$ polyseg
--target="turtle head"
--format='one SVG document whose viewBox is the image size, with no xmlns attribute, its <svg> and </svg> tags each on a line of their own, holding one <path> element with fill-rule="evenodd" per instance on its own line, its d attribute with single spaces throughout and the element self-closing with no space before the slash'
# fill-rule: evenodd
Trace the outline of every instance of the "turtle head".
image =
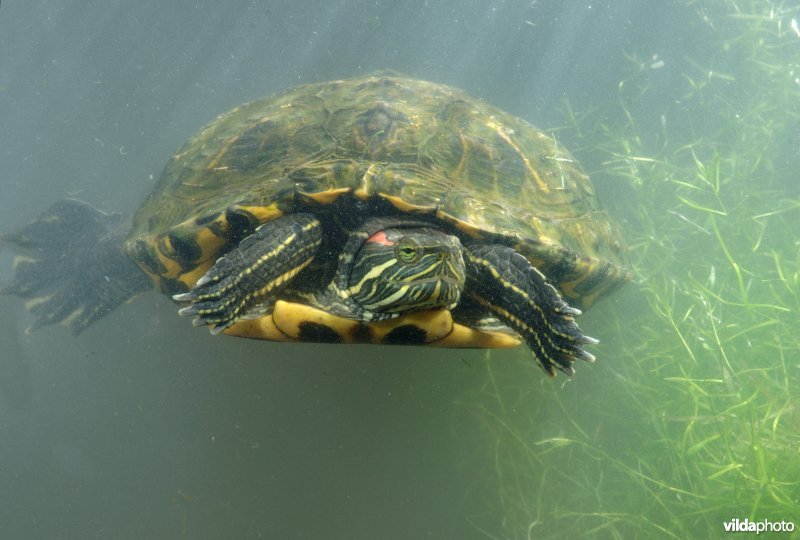
<svg viewBox="0 0 800 540">
<path fill-rule="evenodd" d="M 370 234 L 360 246 L 354 256 L 347 280 L 347 291 L 350 299 L 365 311 L 390 317 L 394 314 L 437 308 L 453 308 L 458 302 L 465 283 L 465 266 L 462 253 L 462 246 L 458 238 L 431 227 L 387 227 Z"/>
</svg>

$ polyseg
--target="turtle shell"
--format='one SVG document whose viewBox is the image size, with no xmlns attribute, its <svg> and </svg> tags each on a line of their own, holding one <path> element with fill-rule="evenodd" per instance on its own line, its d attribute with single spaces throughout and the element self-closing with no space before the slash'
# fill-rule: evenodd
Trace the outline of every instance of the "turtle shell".
<svg viewBox="0 0 800 540">
<path fill-rule="evenodd" d="M 625 248 L 617 230 L 598 201 L 590 181 L 577 162 L 554 139 L 527 122 L 448 86 L 381 73 L 361 78 L 306 85 L 234 108 L 199 131 L 172 157 L 158 183 L 135 216 L 125 250 L 165 293 L 181 292 L 192 286 L 214 261 L 257 225 L 291 212 L 334 205 L 348 198 L 365 205 L 352 205 L 351 214 L 368 211 L 425 214 L 470 237 L 499 241 L 514 247 L 553 282 L 573 305 L 585 307 L 626 281 Z"/>
</svg>

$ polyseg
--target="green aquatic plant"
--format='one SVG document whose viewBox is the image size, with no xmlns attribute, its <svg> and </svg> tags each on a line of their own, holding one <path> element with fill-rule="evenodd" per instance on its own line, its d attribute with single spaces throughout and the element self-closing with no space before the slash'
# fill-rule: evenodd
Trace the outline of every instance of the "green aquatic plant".
<svg viewBox="0 0 800 540">
<path fill-rule="evenodd" d="M 795 232 L 800 213 L 796 176 L 800 166 L 800 141 L 797 137 L 800 96 L 800 8 L 784 3 L 722 0 L 684 3 L 700 27 L 707 29 L 709 48 L 682 61 L 679 97 L 654 123 L 649 116 L 655 91 L 651 65 L 631 55 L 630 75 L 619 84 L 618 101 L 581 115 L 566 104 L 561 136 L 578 142 L 578 157 L 589 166 L 596 182 L 624 195 L 612 212 L 621 217 L 630 244 L 634 283 L 584 319 L 603 340 L 596 353 L 602 362 L 595 368 L 583 367 L 573 381 L 529 386 L 531 367 L 522 357 L 498 364 L 498 353 L 485 355 L 485 383 L 458 404 L 482 424 L 492 465 L 485 470 L 485 511 L 470 518 L 488 538 L 639 537 L 688 538 L 721 536 L 724 523 L 734 518 L 793 522 L 800 530 L 800 244 Z"/>
</svg>

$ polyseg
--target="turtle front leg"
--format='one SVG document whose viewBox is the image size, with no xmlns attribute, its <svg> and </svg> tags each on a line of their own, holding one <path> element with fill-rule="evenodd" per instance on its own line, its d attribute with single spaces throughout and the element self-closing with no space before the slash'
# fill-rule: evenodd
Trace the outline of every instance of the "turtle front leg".
<svg viewBox="0 0 800 540">
<path fill-rule="evenodd" d="M 481 244 L 470 244 L 464 251 L 467 268 L 467 282 L 466 291 L 480 304 L 521 335 L 531 350 L 538 364 L 552 377 L 556 368 L 570 376 L 575 373 L 571 365 L 576 357 L 590 362 L 594 361 L 594 356 L 584 350 L 582 345 L 598 343 L 596 339 L 583 335 L 573 318 L 581 314 L 580 310 L 571 307 L 563 300 L 554 286 L 547 282 L 544 276 L 521 255 L 511 248 L 499 245 Z"/>
<path fill-rule="evenodd" d="M 219 259 L 188 293 L 174 295 L 173 300 L 180 302 L 190 302 L 190 305 L 179 310 L 179 315 L 197 315 L 193 322 L 195 326 L 208 325 L 213 334 L 219 333 L 239 320 L 267 310 L 275 302 L 277 293 L 285 287 L 305 268 L 312 262 L 321 243 L 322 231 L 320 222 L 311 214 L 296 213 L 287 215 L 262 225 L 251 235 L 243 239 L 237 247 Z"/>
</svg>

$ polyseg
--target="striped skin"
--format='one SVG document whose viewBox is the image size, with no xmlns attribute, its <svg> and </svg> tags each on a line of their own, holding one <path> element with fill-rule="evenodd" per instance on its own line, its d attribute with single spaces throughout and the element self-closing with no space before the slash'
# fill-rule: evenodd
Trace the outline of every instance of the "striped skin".
<svg viewBox="0 0 800 540">
<path fill-rule="evenodd" d="M 171 158 L 156 186 L 133 219 L 125 250 L 164 293 L 172 294 L 188 291 L 218 258 L 237 243 L 242 220 L 256 226 L 293 212 L 332 212 L 336 200 L 353 196 L 364 202 L 382 199 L 404 214 L 426 213 L 469 238 L 491 243 L 500 236 L 546 275 L 570 303 L 583 309 L 631 279 L 623 239 L 598 200 L 588 176 L 568 152 L 550 136 L 526 122 L 452 87 L 385 73 L 303 86 L 234 108 L 199 131 Z"/>
<path fill-rule="evenodd" d="M 308 299 L 309 304 L 323 307 L 318 313 L 291 307 L 284 311 L 282 328 L 297 327 L 293 333 L 304 339 L 312 339 L 304 333 L 314 328 L 315 340 L 347 342 L 364 329 L 360 325 L 395 319 L 417 312 L 455 309 L 464 293 L 475 303 L 517 332 L 527 344 L 538 364 L 551 376 L 558 370 L 570 375 L 574 373 L 572 363 L 577 358 L 592 362 L 595 358 L 583 349 L 584 345 L 597 343 L 594 339 L 583 335 L 573 318 L 581 312 L 569 306 L 540 272 L 511 247 L 472 241 L 465 248 L 459 239 L 426 222 L 389 218 L 371 218 L 352 231 L 339 256 L 336 274 L 327 288 Z M 220 259 L 189 293 L 174 295 L 174 300 L 192 303 L 179 311 L 183 315 L 196 315 L 195 325 L 209 325 L 213 333 L 223 331 L 239 321 L 267 316 L 276 326 L 280 322 L 272 317 L 276 304 L 291 287 L 292 280 L 312 262 L 322 242 L 323 226 L 313 214 L 299 213 L 285 216 L 261 226 L 235 249 Z M 423 342 L 435 327 L 432 319 L 420 325 L 407 325 L 404 340 Z M 273 329 L 268 331 L 272 338 L 281 332 Z M 358 321 L 355 326 L 338 317 Z M 366 334 L 372 334 L 379 326 L 372 326 Z"/>
<path fill-rule="evenodd" d="M 351 235 L 339 259 L 339 268 L 328 292 L 333 312 L 367 321 L 390 320 L 408 312 L 439 308 L 452 309 L 458 304 L 465 281 L 465 272 L 460 240 L 425 223 L 403 220 L 378 218 L 369 220 Z"/>
<path fill-rule="evenodd" d="M 241 241 L 238 247 L 219 259 L 207 274 L 202 277 L 190 292 L 173 296 L 173 300 L 192 303 L 178 312 L 182 315 L 198 315 L 194 322 L 195 326 L 208 325 L 213 333 L 219 333 L 237 321 L 252 315 L 255 308 L 259 314 L 269 312 L 278 292 L 311 263 L 321 243 L 322 229 L 319 221 L 312 214 L 294 214 L 261 225 L 253 234 Z"/>
<path fill-rule="evenodd" d="M 196 133 L 170 160 L 156 186 L 132 219 L 132 228 L 123 242 L 121 225 L 71 204 L 58 206 L 21 231 L 32 236 L 0 235 L 11 246 L 33 257 L 17 261 L 12 284 L 0 292 L 29 299 L 36 326 L 63 322 L 78 332 L 144 288 L 148 277 L 164 293 L 194 304 L 182 310 L 218 331 L 235 320 L 270 314 L 281 301 L 295 304 L 283 313 L 291 323 L 308 323 L 312 310 L 364 317 L 352 340 L 383 334 L 390 322 L 426 333 L 425 344 L 439 331 L 416 310 L 411 318 L 402 310 L 451 305 L 457 300 L 442 286 L 401 285 L 389 295 L 372 269 L 360 275 L 341 272 L 328 294 L 329 281 L 340 265 L 353 268 L 358 247 L 341 249 L 350 234 L 361 244 L 371 236 L 357 238 L 360 221 L 380 216 L 423 223 L 402 226 L 439 227 L 463 241 L 507 246 L 528 260 L 529 265 L 507 264 L 490 248 L 480 255 L 471 244 L 469 302 L 479 307 L 472 313 L 463 302 L 453 313 L 453 329 L 444 346 L 484 347 L 488 340 L 457 337 L 498 327 L 482 322 L 490 313 L 523 335 L 545 369 L 568 366 L 573 357 L 588 358 L 576 344 L 584 340 L 571 319 L 577 311 L 565 306 L 558 294 L 575 307 L 586 308 L 630 279 L 624 242 L 578 163 L 551 137 L 519 119 L 448 86 L 382 73 L 354 79 L 307 85 L 230 110 Z M 318 226 L 309 222 L 298 238 L 287 224 L 291 214 L 314 215 L 322 225 L 321 242 L 311 240 Z M 311 341 L 304 333 L 295 338 L 270 331 L 245 336 L 267 339 Z M 401 275 L 399 264 L 385 262 L 384 273 Z M 124 252 L 143 273 L 126 263 Z M 377 265 L 378 254 L 363 257 Z"/>
<path fill-rule="evenodd" d="M 331 313 L 364 321 L 378 321 L 396 318 L 410 312 L 440 308 L 451 309 L 458 304 L 465 281 L 465 271 L 460 240 L 423 223 L 378 218 L 368 221 L 351 235 L 339 259 L 337 274 L 329 287 L 314 303 L 325 306 Z M 321 243 L 323 226 L 312 214 L 297 213 L 282 217 L 261 226 L 253 234 L 242 241 L 237 248 L 218 260 L 190 292 L 172 296 L 175 301 L 192 303 L 178 312 L 182 315 L 196 315 L 194 325 L 208 325 L 213 333 L 219 333 L 240 320 L 270 314 L 275 302 L 296 276 L 312 262 Z"/>
<path fill-rule="evenodd" d="M 527 344 L 537 362 L 550 376 L 554 376 L 556 368 L 570 376 L 575 373 L 571 365 L 576 357 L 593 363 L 594 356 L 582 349 L 584 344 L 597 344 L 596 339 L 583 335 L 573 318 L 582 312 L 569 306 L 545 277 L 522 256 L 511 248 L 498 245 L 470 244 L 464 251 L 467 268 L 467 290 L 472 298 L 520 334 Z"/>
</svg>

